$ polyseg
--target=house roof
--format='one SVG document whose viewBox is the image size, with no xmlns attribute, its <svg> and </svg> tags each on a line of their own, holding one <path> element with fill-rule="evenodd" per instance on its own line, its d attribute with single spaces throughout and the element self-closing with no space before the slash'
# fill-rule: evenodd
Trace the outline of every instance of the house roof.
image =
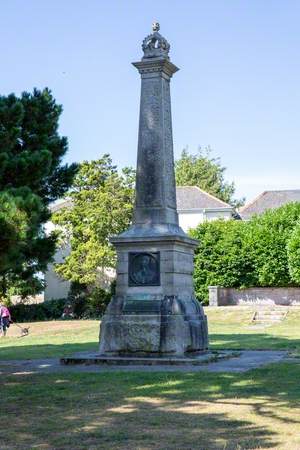
<svg viewBox="0 0 300 450">
<path fill-rule="evenodd" d="M 177 207 L 178 211 L 182 210 L 199 209 L 221 209 L 228 208 L 233 209 L 231 205 L 222 201 L 210 194 L 202 190 L 196 186 L 178 186 L 176 189 L 177 203 Z"/>
<path fill-rule="evenodd" d="M 49 208 L 52 213 L 53 213 L 65 207 L 71 207 L 72 205 L 72 200 L 68 198 L 66 199 L 59 199 L 51 204 Z"/>
<path fill-rule="evenodd" d="M 291 202 L 300 202 L 300 189 L 296 190 L 283 190 L 265 191 L 253 200 L 241 208 L 240 207 L 239 213 L 241 217 L 245 220 L 250 219 L 252 215 L 265 213 L 264 212 L 269 209 L 274 209 Z"/>
<path fill-rule="evenodd" d="M 222 201 L 210 194 L 202 190 L 196 186 L 176 186 L 177 208 L 178 211 L 182 210 L 205 209 L 229 209 L 233 210 L 232 206 L 227 203 Z M 65 207 L 71 207 L 72 203 L 72 199 L 61 199 L 53 203 L 50 207 L 51 212 L 53 213 Z"/>
</svg>

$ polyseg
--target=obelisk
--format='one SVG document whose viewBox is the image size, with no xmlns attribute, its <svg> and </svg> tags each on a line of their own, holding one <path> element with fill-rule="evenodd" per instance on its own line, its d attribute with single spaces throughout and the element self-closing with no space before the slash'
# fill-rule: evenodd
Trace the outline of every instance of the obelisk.
<svg viewBox="0 0 300 450">
<path fill-rule="evenodd" d="M 153 23 L 153 33 L 144 39 L 142 46 L 144 54 L 141 61 L 133 63 L 141 75 L 141 93 L 137 164 L 136 195 L 133 224 L 129 229 L 111 240 L 116 249 L 118 261 L 117 270 L 116 293 L 109 304 L 102 320 L 100 334 L 100 354 L 107 355 L 145 356 L 184 355 L 188 353 L 206 351 L 208 346 L 207 323 L 203 308 L 195 298 L 193 284 L 193 256 L 197 242 L 186 235 L 179 226 L 176 205 L 176 192 L 174 168 L 170 90 L 171 76 L 179 69 L 169 59 L 170 44 L 159 32 L 159 23 Z"/>
</svg>

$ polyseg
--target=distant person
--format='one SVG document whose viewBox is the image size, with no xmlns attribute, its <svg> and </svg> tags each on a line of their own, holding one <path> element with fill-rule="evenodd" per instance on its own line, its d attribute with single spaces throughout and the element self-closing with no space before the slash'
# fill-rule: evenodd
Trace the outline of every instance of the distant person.
<svg viewBox="0 0 300 450">
<path fill-rule="evenodd" d="M 0 304 L 0 321 L 1 337 L 4 336 L 5 338 L 6 334 L 7 328 L 9 328 L 11 320 L 11 315 L 8 308 L 5 306 Z"/>
<path fill-rule="evenodd" d="M 72 305 L 68 303 L 65 307 L 63 311 L 62 318 L 65 319 L 70 319 L 74 318 L 74 315 Z"/>
</svg>

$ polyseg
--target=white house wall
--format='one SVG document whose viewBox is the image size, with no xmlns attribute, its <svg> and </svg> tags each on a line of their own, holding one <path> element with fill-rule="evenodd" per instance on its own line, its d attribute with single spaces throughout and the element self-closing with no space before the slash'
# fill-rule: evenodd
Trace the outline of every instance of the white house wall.
<svg viewBox="0 0 300 450">
<path fill-rule="evenodd" d="M 205 214 L 205 220 L 211 221 L 219 219 L 223 219 L 228 220 L 232 218 L 232 212 L 230 211 L 206 211 Z"/>
<path fill-rule="evenodd" d="M 204 221 L 204 217 L 202 212 L 188 212 L 184 213 L 179 213 L 179 224 L 182 229 L 186 232 L 191 228 L 194 228 Z"/>
<path fill-rule="evenodd" d="M 223 219 L 228 220 L 232 218 L 232 210 L 205 210 L 203 211 L 199 211 L 195 212 L 189 211 L 183 212 L 179 212 L 179 224 L 186 233 L 190 228 L 195 228 L 201 223 L 205 221 L 211 221 L 219 219 Z"/>
<path fill-rule="evenodd" d="M 67 246 L 63 248 L 58 250 L 57 250 L 54 256 L 54 263 L 53 264 L 49 264 L 47 270 L 45 274 L 45 278 L 46 286 L 44 294 L 44 299 L 45 301 L 54 299 L 65 298 L 67 297 L 70 287 L 70 282 L 62 279 L 57 275 L 54 269 L 54 265 L 56 263 L 61 263 L 64 259 L 70 252 L 70 248 L 71 247 Z"/>
</svg>

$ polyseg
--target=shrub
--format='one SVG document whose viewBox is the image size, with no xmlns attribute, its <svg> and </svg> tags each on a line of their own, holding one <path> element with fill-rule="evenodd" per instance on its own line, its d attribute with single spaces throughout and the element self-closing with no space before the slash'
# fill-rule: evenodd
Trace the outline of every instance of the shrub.
<svg viewBox="0 0 300 450">
<path fill-rule="evenodd" d="M 72 282 L 67 301 L 71 305 L 75 318 L 100 318 L 103 314 L 112 296 L 112 291 L 108 292 L 103 289 L 99 287 L 94 287 L 90 291 L 87 286 L 80 284 L 76 282 Z"/>
<path fill-rule="evenodd" d="M 258 286 L 288 286 L 294 284 L 290 274 L 287 250 L 287 244 L 292 233 L 300 218 L 300 203 L 290 203 L 277 209 L 269 210 L 262 215 L 254 217 L 249 221 L 245 244 L 247 253 L 251 254 L 251 258 L 254 263 Z"/>
<path fill-rule="evenodd" d="M 60 299 L 50 300 L 43 303 L 35 304 L 29 304 L 21 303 L 9 306 L 13 322 L 28 322 L 61 319 L 64 311 L 67 304 L 70 304 L 75 319 L 100 318 L 103 314 L 111 298 L 111 293 L 99 288 L 95 288 L 89 293 L 86 288 L 76 284 L 72 288 L 67 299 Z"/>
<path fill-rule="evenodd" d="M 195 253 L 195 263 L 194 278 L 196 297 L 205 304 L 208 302 L 208 285 L 219 285 L 225 287 L 244 287 L 249 285 L 255 283 L 255 276 L 253 268 L 253 262 L 249 254 L 245 251 L 244 238 L 247 226 L 246 222 L 231 220 L 227 221 L 223 220 L 218 220 L 211 222 L 206 222 L 200 225 L 194 230 L 191 231 L 191 236 L 199 241 L 199 245 Z"/>
<path fill-rule="evenodd" d="M 10 306 L 10 310 L 13 322 L 26 322 L 41 321 L 61 318 L 65 305 L 66 299 L 56 299 L 58 300 L 53 300 L 42 303 L 36 304 L 27 304 L 21 303 L 14 305 Z"/>
<path fill-rule="evenodd" d="M 300 284 L 300 221 L 295 227 L 293 231 L 287 244 L 287 249 L 288 261 L 289 271 L 291 278 L 295 283 Z"/>
<path fill-rule="evenodd" d="M 93 318 L 97 318 L 101 317 L 104 313 L 107 306 L 111 298 L 111 293 L 106 291 L 99 287 L 95 287 L 92 291 L 87 297 L 87 301 L 86 308 L 84 312 L 84 317 Z"/>
<path fill-rule="evenodd" d="M 200 224 L 195 230 L 191 230 L 191 236 L 199 240 L 199 245 L 195 253 L 195 265 L 194 278 L 196 295 L 199 300 L 208 303 L 208 285 L 219 285 L 225 287 L 236 287 L 240 288 L 258 286 L 290 286 L 296 283 L 300 284 L 300 203 L 291 203 L 274 210 L 269 210 L 262 215 L 253 217 L 249 222 L 231 220 L 227 221 L 221 220 Z"/>
</svg>

